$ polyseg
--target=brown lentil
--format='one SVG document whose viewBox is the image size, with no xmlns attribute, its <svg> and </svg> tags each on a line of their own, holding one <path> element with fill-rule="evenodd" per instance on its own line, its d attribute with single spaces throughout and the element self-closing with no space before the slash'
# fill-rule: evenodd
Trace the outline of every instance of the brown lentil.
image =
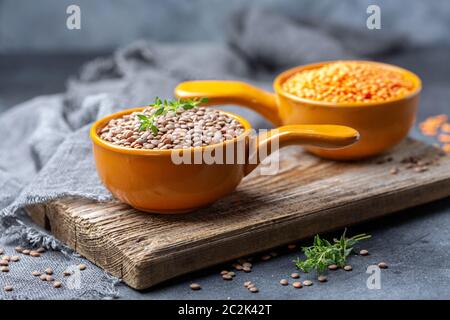
<svg viewBox="0 0 450 320">
<path fill-rule="evenodd" d="M 84 270 L 88 267 L 84 264 L 79 264 L 78 268 L 80 269 L 78 270 Z"/>
<path fill-rule="evenodd" d="M 362 256 L 366 256 L 369 255 L 369 251 L 364 249 L 360 250 L 359 254 Z"/>
<path fill-rule="evenodd" d="M 8 272 L 10 271 L 9 267 L 5 266 L 1 266 L 3 267 L 0 267 L 0 271 L 3 272 L 7 273 Z"/>
<path fill-rule="evenodd" d="M 43 274 L 40 275 L 40 280 L 45 281 L 47 281 L 47 275 Z"/>
<path fill-rule="evenodd" d="M 243 266 L 239 264 L 236 264 L 234 267 L 235 269 L 239 271 L 243 269 Z"/>
<path fill-rule="evenodd" d="M 314 283 L 310 280 L 305 280 L 304 282 L 303 280 L 303 285 L 306 286 L 312 286 L 313 284 Z"/>
<path fill-rule="evenodd" d="M 22 254 L 27 255 L 29 255 L 30 254 L 30 250 L 26 249 L 25 248 L 22 252 Z"/>
<path fill-rule="evenodd" d="M 47 250 L 45 248 L 41 247 L 39 247 L 36 251 L 39 253 L 43 253 Z"/>
<path fill-rule="evenodd" d="M 294 288 L 302 288 L 303 286 L 301 282 L 293 282 L 292 285 Z"/>
<path fill-rule="evenodd" d="M 4 291 L 9 292 L 13 291 L 13 287 L 11 285 L 7 285 L 5 286 L 4 287 Z"/>
<path fill-rule="evenodd" d="M 230 271 L 229 273 L 228 271 L 228 275 L 232 276 L 230 277 L 235 277 L 236 273 L 235 275 L 235 272 Z"/>
<path fill-rule="evenodd" d="M 280 279 L 280 284 L 284 286 L 288 285 L 289 283 L 287 279 L 282 279 L 281 281 Z"/>
<path fill-rule="evenodd" d="M 1 260 L 0 261 L 0 266 L 8 266 L 9 265 L 9 261 L 4 259 L 3 259 Z"/>
<path fill-rule="evenodd" d="M 32 274 L 33 276 L 38 277 L 36 276 L 41 276 L 41 273 L 37 271 L 33 271 Z"/>
<path fill-rule="evenodd" d="M 135 112 L 129 115 L 125 115 L 121 118 L 113 119 L 101 130 L 100 137 L 106 141 L 119 146 L 138 149 L 178 149 L 207 146 L 220 143 L 227 140 L 231 140 L 240 135 L 245 131 L 239 121 L 220 111 L 203 107 L 195 107 L 189 110 L 181 110 L 174 114 L 171 110 L 168 114 L 157 116 L 155 120 L 155 124 L 159 130 L 156 134 L 149 130 L 140 131 L 140 126 L 141 122 L 137 115 L 143 115 L 150 116 L 158 109 L 153 107 L 148 107 L 140 112 Z"/>
<path fill-rule="evenodd" d="M 338 269 L 338 266 L 336 264 L 332 264 L 328 266 L 328 269 L 332 271 L 334 271 Z"/>
<path fill-rule="evenodd" d="M 227 274 L 223 275 L 222 276 L 223 280 L 232 280 L 233 277 L 231 275 Z"/>
<path fill-rule="evenodd" d="M 62 286 L 62 282 L 60 281 L 56 281 L 53 283 L 53 287 L 56 288 L 60 288 Z"/>
<path fill-rule="evenodd" d="M 5 260 L 5 261 L 9 262 L 11 258 L 9 257 L 11 256 L 6 255 L 4 256 L 3 256 L 1 260 Z"/>
<path fill-rule="evenodd" d="M 249 267 L 243 267 L 242 271 L 243 269 L 243 271 L 248 273 L 252 271 L 253 270 Z"/>
<path fill-rule="evenodd" d="M 67 270 L 63 272 L 63 274 L 65 277 L 73 275 L 72 274 L 72 272 L 71 271 L 67 271 Z"/>
<path fill-rule="evenodd" d="M 24 248 L 20 246 L 16 246 L 15 249 L 16 252 L 19 253 L 23 253 L 21 252 L 25 249 Z"/>
<path fill-rule="evenodd" d="M 50 282 L 54 280 L 54 278 L 50 275 L 46 275 L 46 281 Z"/>
<path fill-rule="evenodd" d="M 20 257 L 18 256 L 11 256 L 11 261 L 14 262 L 18 262 L 20 259 Z"/>
<path fill-rule="evenodd" d="M 249 288 L 249 291 L 253 293 L 255 293 L 259 292 L 258 288 L 254 287 L 250 287 L 252 288 Z"/>
<path fill-rule="evenodd" d="M 318 276 L 318 281 L 324 283 L 322 282 L 327 282 L 327 277 L 323 275 L 319 275 L 321 276 Z"/>
<path fill-rule="evenodd" d="M 229 271 L 225 270 L 224 270 L 220 272 L 221 275 L 228 274 Z"/>
<path fill-rule="evenodd" d="M 52 275 L 53 273 L 53 269 L 51 268 L 47 268 L 46 267 L 45 272 L 47 275 Z"/>
<path fill-rule="evenodd" d="M 271 259 L 271 256 L 269 255 L 265 255 L 261 257 L 261 259 L 262 261 L 266 261 Z"/>
<path fill-rule="evenodd" d="M 300 278 L 300 274 L 298 273 L 292 273 L 291 276 L 291 278 L 297 279 Z"/>
<path fill-rule="evenodd" d="M 384 262 L 380 262 L 378 265 L 379 268 L 382 269 L 387 269 L 388 267 L 388 265 Z"/>
<path fill-rule="evenodd" d="M 381 102 L 390 100 L 405 96 L 414 90 L 415 86 L 413 82 L 400 72 L 385 66 L 363 62 L 349 62 L 341 61 L 339 62 L 329 63 L 317 68 L 301 71 L 288 78 L 282 85 L 284 91 L 299 97 L 311 100 L 335 103 L 358 103 Z"/>
<path fill-rule="evenodd" d="M 252 268 L 252 264 L 248 262 L 244 262 L 242 265 L 243 267 Z"/>
<path fill-rule="evenodd" d="M 244 287 L 246 287 L 246 288 L 250 286 L 252 284 L 251 281 L 248 281 L 244 282 Z"/>
<path fill-rule="evenodd" d="M 35 251 L 31 251 L 30 254 L 30 256 L 35 257 L 40 257 L 41 255 L 39 252 Z"/>
<path fill-rule="evenodd" d="M 343 269 L 346 271 L 352 271 L 352 266 L 350 265 L 346 265 L 346 267 L 345 265 Z"/>
<path fill-rule="evenodd" d="M 195 283 L 191 283 L 193 284 L 190 284 L 190 288 L 195 291 L 198 290 L 202 289 L 201 288 L 200 284 Z"/>
</svg>

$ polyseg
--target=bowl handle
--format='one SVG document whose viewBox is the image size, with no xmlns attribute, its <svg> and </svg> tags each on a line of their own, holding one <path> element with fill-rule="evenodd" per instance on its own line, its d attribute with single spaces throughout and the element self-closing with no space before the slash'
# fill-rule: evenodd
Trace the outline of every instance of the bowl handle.
<svg viewBox="0 0 450 320">
<path fill-rule="evenodd" d="M 175 89 L 175 95 L 179 98 L 183 98 L 187 99 L 194 98 L 208 98 L 208 102 L 204 105 L 235 104 L 250 108 L 261 114 L 276 126 L 282 125 L 274 93 L 273 94 L 265 91 L 246 83 L 237 81 L 217 81 L 189 81 L 180 83 Z"/>
<path fill-rule="evenodd" d="M 267 131 L 258 135 L 254 141 L 250 136 L 249 148 L 244 174 L 247 175 L 257 167 L 260 162 L 273 152 L 283 147 L 290 145 L 305 145 L 331 149 L 343 148 L 352 144 L 358 141 L 360 136 L 358 132 L 354 129 L 346 126 L 334 125 L 288 125 Z"/>
</svg>

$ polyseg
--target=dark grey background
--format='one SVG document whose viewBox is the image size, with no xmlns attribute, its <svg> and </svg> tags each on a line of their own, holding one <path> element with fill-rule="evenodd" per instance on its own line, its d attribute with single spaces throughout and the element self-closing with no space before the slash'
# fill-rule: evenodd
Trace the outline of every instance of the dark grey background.
<svg viewBox="0 0 450 320">
<path fill-rule="evenodd" d="M 0 112 L 37 95 L 64 91 L 67 78 L 75 74 L 83 63 L 97 56 L 108 54 L 117 47 L 142 38 L 165 42 L 224 41 L 224 31 L 230 14 L 240 8 L 257 6 L 282 12 L 303 21 L 324 22 L 355 28 L 365 28 L 366 5 L 375 3 L 381 5 L 383 29 L 379 33 L 384 34 L 393 32 L 403 34 L 411 49 L 381 56 L 377 59 L 401 65 L 417 72 L 425 80 L 420 113 L 421 120 L 428 115 L 450 111 L 450 102 L 447 94 L 450 90 L 450 0 L 421 1 L 399 0 L 395 1 L 275 0 L 222 1 L 214 0 L 160 0 L 154 1 L 134 0 L 122 1 L 118 0 L 80 1 L 52 0 L 29 1 L 21 0 L 0 0 Z M 446 199 L 435 203 L 408 210 L 397 215 L 351 228 L 349 233 L 368 232 L 374 237 L 361 246 L 371 251 L 370 257 L 353 257 L 350 261 L 354 268 L 353 272 L 338 271 L 329 274 L 329 283 L 296 290 L 291 287 L 282 287 L 277 283 L 295 270 L 291 261 L 299 254 L 279 249 L 280 256 L 268 262 L 257 262 L 251 274 L 240 274 L 231 282 L 222 281 L 218 274 L 226 265 L 186 276 L 145 292 L 138 292 L 121 285 L 120 290 L 123 298 L 181 299 L 186 298 L 229 298 L 320 299 L 421 298 L 450 299 L 450 200 Z M 391 266 L 382 272 L 382 290 L 369 290 L 366 286 L 366 266 L 384 260 Z M 66 8 L 68 4 L 79 4 L 82 10 L 82 30 L 70 31 L 65 28 Z M 261 293 L 251 294 L 242 285 L 245 280 L 255 281 Z M 193 293 L 188 286 L 191 281 L 200 282 L 204 289 Z M 415 128 L 412 135 L 423 139 Z"/>
</svg>

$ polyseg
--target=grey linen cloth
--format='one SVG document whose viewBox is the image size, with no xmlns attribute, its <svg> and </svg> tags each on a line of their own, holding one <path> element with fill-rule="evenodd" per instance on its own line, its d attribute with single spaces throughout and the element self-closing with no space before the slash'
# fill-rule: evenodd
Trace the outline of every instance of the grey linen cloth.
<svg viewBox="0 0 450 320">
<path fill-rule="evenodd" d="M 10 273 L 0 273 L 0 285 L 13 284 L 14 292 L 0 291 L 0 299 L 61 299 L 112 298 L 117 296 L 117 279 L 108 275 L 57 241 L 53 237 L 29 222 L 22 209 L 28 205 L 47 202 L 53 199 L 68 197 L 80 197 L 103 201 L 111 199 L 111 195 L 101 184 L 96 174 L 88 131 L 93 121 L 115 111 L 151 103 L 156 96 L 167 98 L 172 97 L 175 86 L 182 81 L 196 79 L 237 79 L 249 82 L 270 90 L 273 77 L 277 72 L 293 66 L 316 61 L 354 57 L 362 54 L 371 56 L 387 52 L 397 45 L 397 35 L 379 40 L 376 46 L 364 45 L 364 35 L 356 33 L 337 33 L 332 26 L 316 26 L 291 20 L 274 13 L 257 10 L 239 12 L 231 17 L 228 32 L 228 42 L 224 44 L 167 44 L 139 41 L 116 51 L 111 56 L 99 58 L 85 65 L 78 76 L 69 80 L 66 93 L 38 97 L 14 107 L 0 115 L 0 219 L 2 227 L 0 245 L 8 255 L 13 254 L 15 245 L 45 246 L 51 250 L 38 259 L 22 256 L 21 261 L 13 264 Z M 63 288 L 55 289 L 48 283 L 32 277 L 30 271 L 52 267 L 59 275 L 66 267 L 73 268 L 81 261 L 89 266 L 86 270 L 75 275 L 80 279 L 63 279 Z M 232 110 L 248 118 L 255 127 L 268 127 L 268 122 L 252 111 L 232 106 L 225 106 L 227 110 Z M 361 45 L 355 46 L 355 38 Z"/>
</svg>

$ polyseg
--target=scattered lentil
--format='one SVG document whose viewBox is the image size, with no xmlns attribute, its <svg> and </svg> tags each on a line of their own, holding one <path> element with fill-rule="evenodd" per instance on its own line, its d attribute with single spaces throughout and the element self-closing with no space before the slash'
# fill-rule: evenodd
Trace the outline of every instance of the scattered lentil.
<svg viewBox="0 0 450 320">
<path fill-rule="evenodd" d="M 52 268 L 47 268 L 46 267 L 45 272 L 47 275 L 52 275 L 54 271 L 53 270 Z"/>
<path fill-rule="evenodd" d="M 6 255 L 4 256 L 3 256 L 1 260 L 4 260 L 8 262 L 10 261 L 10 256 Z"/>
<path fill-rule="evenodd" d="M 302 288 L 303 286 L 301 282 L 293 282 L 292 285 L 294 288 Z"/>
<path fill-rule="evenodd" d="M 9 292 L 13 291 L 13 287 L 11 285 L 7 285 L 5 286 L 4 287 L 4 291 Z"/>
<path fill-rule="evenodd" d="M 63 272 L 63 276 L 68 277 L 66 276 L 71 276 L 72 274 L 72 272 L 67 270 Z"/>
<path fill-rule="evenodd" d="M 239 271 L 243 269 L 243 266 L 239 264 L 235 264 L 234 268 Z"/>
<path fill-rule="evenodd" d="M 390 174 L 395 175 L 399 173 L 399 169 L 396 167 L 395 167 L 390 170 Z"/>
<path fill-rule="evenodd" d="M 45 248 L 41 247 L 40 247 L 36 250 L 38 253 L 42 253 L 41 254 L 45 252 L 47 250 Z"/>
<path fill-rule="evenodd" d="M 326 282 L 327 282 L 327 277 L 323 275 L 319 275 L 321 276 L 318 276 L 318 281 L 323 283 Z"/>
<path fill-rule="evenodd" d="M 202 289 L 201 288 L 200 284 L 196 283 L 192 283 L 191 285 L 190 283 L 190 288 L 195 291 L 198 290 Z"/>
<path fill-rule="evenodd" d="M 232 276 L 230 277 L 235 277 L 236 273 L 235 275 L 235 272 L 230 271 L 229 273 L 228 271 L 228 275 Z"/>
<path fill-rule="evenodd" d="M 313 284 L 314 283 L 310 280 L 305 280 L 304 282 L 303 280 L 303 285 L 306 286 L 312 286 Z"/>
<path fill-rule="evenodd" d="M 50 275 L 46 275 L 46 281 L 50 282 L 54 280 L 54 278 Z"/>
<path fill-rule="evenodd" d="M 231 140 L 245 132 L 243 126 L 235 119 L 221 111 L 203 107 L 195 107 L 189 110 L 180 110 L 176 113 L 171 111 L 165 115 L 156 116 L 155 124 L 159 131 L 156 133 L 148 130 L 140 131 L 141 121 L 137 115 L 144 115 L 150 118 L 158 108 L 148 107 L 140 112 L 135 112 L 129 115 L 125 115 L 121 118 L 113 119 L 101 130 L 100 137 L 106 141 L 119 146 L 137 149 L 177 149 L 207 146 L 223 142 L 227 140 Z"/>
<path fill-rule="evenodd" d="M 221 275 L 228 274 L 229 271 L 225 270 L 224 270 L 220 272 Z"/>
<path fill-rule="evenodd" d="M 78 268 L 80 269 L 78 270 L 84 270 L 88 267 L 84 264 L 79 264 Z"/>
<path fill-rule="evenodd" d="M 243 271 L 248 273 L 252 271 L 253 270 L 249 267 L 243 267 L 242 271 L 243 269 Z"/>
<path fill-rule="evenodd" d="M 388 267 L 388 265 L 384 262 L 380 262 L 378 265 L 379 268 L 382 269 L 387 269 Z"/>
<path fill-rule="evenodd" d="M 3 259 L 1 260 L 0 261 L 0 266 L 8 266 L 9 265 L 9 261 L 4 259 Z"/>
<path fill-rule="evenodd" d="M 29 255 L 30 254 L 30 250 L 26 249 L 25 248 L 22 252 L 22 254 L 27 255 Z"/>
<path fill-rule="evenodd" d="M 258 288 L 254 287 L 250 287 L 252 288 L 249 288 L 249 291 L 253 293 L 255 293 L 259 292 Z"/>
<path fill-rule="evenodd" d="M 281 279 L 280 282 L 281 285 L 286 286 L 289 284 L 289 283 L 287 279 Z"/>
<path fill-rule="evenodd" d="M 285 81 L 282 86 L 284 91 L 299 97 L 311 100 L 338 103 L 358 103 L 381 102 L 398 98 L 406 95 L 413 91 L 415 87 L 414 83 L 406 77 L 403 73 L 388 67 L 371 63 L 359 62 L 351 62 L 341 61 L 339 62 L 329 63 L 317 68 L 305 70 L 297 73 L 292 76 Z"/>
<path fill-rule="evenodd" d="M 362 256 L 366 256 L 369 255 L 369 251 L 365 249 L 361 250 L 360 250 L 359 254 Z"/>
<path fill-rule="evenodd" d="M 261 257 L 262 262 L 263 261 L 267 261 L 271 259 L 271 256 L 269 255 L 265 255 Z"/>
<path fill-rule="evenodd" d="M 56 288 L 60 288 L 62 286 L 62 282 L 60 281 L 56 281 L 53 283 L 53 287 Z"/>
<path fill-rule="evenodd" d="M 11 271 L 10 270 L 8 266 L 2 266 L 1 268 L 0 266 L 0 271 L 3 272 L 7 273 L 7 272 Z"/>
<path fill-rule="evenodd" d="M 296 279 L 300 278 L 300 274 L 298 273 L 292 273 L 291 276 L 292 278 Z"/>
<path fill-rule="evenodd" d="M 18 256 L 11 256 L 11 261 L 14 262 L 18 262 L 20 259 L 20 257 Z"/>
<path fill-rule="evenodd" d="M 25 249 L 24 248 L 20 246 L 16 246 L 15 249 L 16 252 L 19 253 L 23 253 L 21 252 Z"/>
<path fill-rule="evenodd" d="M 346 271 L 352 271 L 352 266 L 350 265 L 346 265 L 346 267 L 345 265 L 343 269 Z"/>
<path fill-rule="evenodd" d="M 338 269 L 338 266 L 336 264 L 332 264 L 328 266 L 328 269 L 334 271 Z"/>
<path fill-rule="evenodd" d="M 290 250 L 292 250 L 296 248 L 296 244 L 290 244 L 286 247 Z"/>
<path fill-rule="evenodd" d="M 37 271 L 33 271 L 32 274 L 33 276 L 38 277 L 36 276 L 41 276 L 41 273 Z"/>
<path fill-rule="evenodd" d="M 35 251 L 31 251 L 30 254 L 30 256 L 35 257 L 40 257 L 41 255 L 39 252 Z"/>
<path fill-rule="evenodd" d="M 252 268 L 252 264 L 248 262 L 244 262 L 242 265 L 243 267 Z"/>
<path fill-rule="evenodd" d="M 47 281 L 47 275 L 43 274 L 40 275 L 40 280 L 45 281 Z"/>
<path fill-rule="evenodd" d="M 231 280 L 232 280 L 233 277 L 232 276 L 228 274 L 223 274 L 225 275 L 222 275 L 223 280 L 228 280 L 226 281 Z"/>
<path fill-rule="evenodd" d="M 246 288 L 252 284 L 252 282 L 251 281 L 248 281 L 244 282 L 244 287 L 246 287 Z"/>
</svg>

